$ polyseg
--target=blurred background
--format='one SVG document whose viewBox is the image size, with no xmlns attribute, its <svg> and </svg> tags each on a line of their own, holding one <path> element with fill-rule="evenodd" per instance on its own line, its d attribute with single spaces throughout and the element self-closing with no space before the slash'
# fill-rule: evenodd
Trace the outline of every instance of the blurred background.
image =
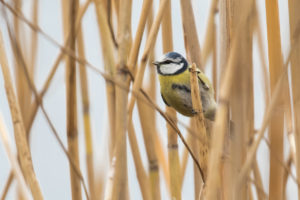
<svg viewBox="0 0 300 200">
<path fill-rule="evenodd" d="M 19 100 L 23 98 L 23 102 L 19 103 L 23 111 L 22 115 L 28 117 L 33 105 L 34 96 L 31 90 L 19 89 L 18 82 L 19 72 L 11 39 L 9 35 L 9 28 L 16 34 L 16 20 L 18 20 L 18 40 L 27 64 L 31 66 L 35 86 L 38 91 L 42 90 L 49 74 L 61 50 L 60 48 L 38 31 L 33 31 L 24 21 L 17 18 L 7 6 L 15 7 L 17 2 L 20 10 L 28 20 L 38 25 L 42 31 L 59 44 L 64 47 L 65 30 L 63 1 L 55 0 L 15 0 L 0 1 L 1 12 L 0 25 L 10 72 L 14 88 Z M 30 132 L 29 141 L 34 170 L 45 199 L 71 199 L 70 172 L 68 159 L 55 137 L 42 111 L 38 108 Z M 108 106 L 106 82 L 102 75 L 89 67 L 86 67 L 87 86 L 88 90 L 92 146 L 93 150 L 94 186 L 97 199 L 103 199 L 111 173 L 109 110 Z M 253 34 L 252 43 L 253 92 L 254 98 L 254 131 L 261 129 L 266 106 L 266 99 L 270 98 L 267 89 L 271 86 L 266 84 L 269 80 L 269 73 L 265 77 L 263 62 L 269 66 L 267 26 L 265 1 L 256 1 L 256 15 L 258 19 L 261 33 L 263 56 L 261 53 L 257 34 Z M 43 97 L 43 103 L 46 111 L 65 147 L 68 147 L 67 128 L 66 71 L 67 57 L 64 57 L 59 64 L 47 91 Z M 79 10 L 87 5 L 81 21 L 85 58 L 90 64 L 104 73 L 106 63 L 102 45 L 103 36 L 99 33 L 97 14 L 94 1 L 80 0 L 79 5 Z M 221 42 L 222 38 L 220 9 L 217 2 L 217 11 L 214 15 L 216 45 L 214 59 L 212 53 L 206 55 L 202 68 L 212 81 L 214 61 L 218 69 L 216 81 L 216 91 L 217 101 L 222 87 L 222 53 Z M 86 162 L 85 126 L 83 113 L 81 84 L 78 67 L 76 80 L 78 147 L 80 168 L 86 184 L 88 185 L 88 168 Z M 209 26 L 209 19 L 211 6 L 214 1 L 202 1 L 189 0 L 192 6 L 195 23 L 201 51 L 207 38 L 205 34 Z M 172 0 L 171 7 L 173 50 L 187 56 L 186 52 L 182 19 L 181 0 Z M 289 1 L 278 0 L 278 6 L 281 42 L 282 60 L 286 60 L 291 47 L 290 42 Z M 256 154 L 257 161 L 261 175 L 263 193 L 269 196 L 270 161 L 270 154 L 268 142 L 261 141 Z M 14 153 L 17 153 L 15 141 L 13 123 L 4 85 L 3 73 L 0 73 L 0 111 L 7 129 Z M 127 155 L 128 189 L 130 199 L 143 199 L 138 180 L 130 143 L 127 137 Z M 181 192 L 181 199 L 195 199 L 193 160 L 188 156 Z M 147 174 L 149 166 L 139 114 L 136 104 L 133 111 L 133 121 L 142 163 Z M 155 112 L 156 127 L 158 138 L 161 144 L 161 152 L 166 162 L 168 158 L 168 137 L 165 119 L 157 112 Z M 0 190 L 2 196 L 11 172 L 11 166 L 2 142 L 0 152 Z M 165 111 L 165 106 L 160 96 L 158 80 L 151 75 L 153 66 L 147 63 L 144 82 L 144 89 L 151 85 L 156 86 L 154 100 L 161 109 Z M 132 0 L 131 23 L 132 43 L 135 39 L 142 10 L 143 1 Z M 163 166 L 159 159 L 159 171 L 160 195 L 161 199 L 171 199 L 169 184 L 164 173 Z M 287 177 L 285 199 L 297 199 L 297 185 L 294 179 Z M 164 53 L 162 31 L 160 27 L 153 48 L 154 58 L 158 58 Z M 147 22 L 141 42 L 138 58 L 136 64 L 140 65 L 142 56 L 146 46 L 150 26 Z M 184 136 L 188 139 L 189 118 L 177 114 L 179 122 L 178 126 Z M 287 134 L 289 126 L 285 122 L 283 146 L 284 160 L 288 160 L 290 153 L 290 145 Z M 111 1 L 111 25 L 118 44 L 118 22 L 114 8 L 115 1 Z M 13 180 L 7 194 L 6 199 L 21 199 L 16 180 Z M 180 164 L 184 161 L 185 148 L 180 139 L 178 139 L 178 148 Z M 159 0 L 153 0 L 153 10 L 149 7 L 155 20 L 159 7 Z M 118 48 L 114 48 L 113 53 L 115 64 L 119 62 Z M 261 199 L 256 196 L 255 184 L 250 184 L 253 195 L 250 199 Z M 290 172 L 296 176 L 295 163 L 290 166 Z M 82 186 L 82 199 L 86 199 Z M 269 138 L 266 130 L 265 138 Z"/>
</svg>

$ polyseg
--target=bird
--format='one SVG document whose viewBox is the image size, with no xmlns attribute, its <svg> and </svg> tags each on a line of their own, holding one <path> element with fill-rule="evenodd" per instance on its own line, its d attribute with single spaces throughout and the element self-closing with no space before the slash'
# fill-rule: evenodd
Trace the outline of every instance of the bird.
<svg viewBox="0 0 300 200">
<path fill-rule="evenodd" d="M 180 54 L 176 52 L 168 52 L 159 59 L 153 62 L 157 69 L 158 77 L 159 77 L 161 97 L 166 105 L 174 108 L 178 112 L 185 116 L 191 117 L 198 113 L 194 110 L 193 110 L 191 94 L 190 77 L 190 73 L 191 65 L 189 65 L 186 59 Z M 202 107 L 203 113 L 205 118 L 213 121 L 215 117 L 216 109 L 216 102 L 214 98 L 214 90 L 210 81 L 208 77 L 199 69 L 197 69 L 197 73 L 200 93 L 201 95 Z"/>
</svg>

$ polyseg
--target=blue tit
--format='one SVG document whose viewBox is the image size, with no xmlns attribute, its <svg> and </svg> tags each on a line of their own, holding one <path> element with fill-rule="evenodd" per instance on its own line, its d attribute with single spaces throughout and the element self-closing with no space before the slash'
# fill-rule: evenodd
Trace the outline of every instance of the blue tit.
<svg viewBox="0 0 300 200">
<path fill-rule="evenodd" d="M 193 110 L 192 103 L 190 81 L 190 75 L 189 70 L 190 66 L 184 57 L 178 53 L 174 52 L 169 52 L 162 56 L 162 58 L 152 63 L 156 65 L 160 83 L 161 96 L 165 104 L 172 107 L 176 110 L 183 115 L 191 117 L 195 114 L 195 111 Z M 214 97 L 214 90 L 211 83 L 205 74 L 199 70 L 198 74 L 199 86 L 201 97 L 203 112 L 206 119 L 214 120 L 216 109 L 216 103 Z"/>
</svg>

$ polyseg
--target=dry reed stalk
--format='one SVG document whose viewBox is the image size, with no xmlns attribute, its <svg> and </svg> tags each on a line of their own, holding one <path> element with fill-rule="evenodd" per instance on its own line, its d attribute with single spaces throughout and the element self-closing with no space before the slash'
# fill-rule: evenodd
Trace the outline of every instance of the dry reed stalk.
<svg viewBox="0 0 300 200">
<path fill-rule="evenodd" d="M 200 173 L 196 163 L 193 163 L 194 181 L 194 198 L 195 200 L 198 199 L 199 194 L 203 185 L 203 180 Z M 200 156 L 199 145 L 201 141 L 203 140 L 199 141 L 199 134 L 194 134 L 196 135 L 190 136 L 190 143 L 189 143 L 193 152 L 194 152 L 195 158 L 199 161 L 199 165 L 201 166 L 200 161 Z M 197 133 L 199 133 L 197 128 L 196 125 L 196 118 L 192 118 L 190 121 L 190 128 L 197 131 Z M 195 139 L 191 139 L 194 137 L 195 137 Z M 182 183 L 183 185 L 183 182 Z"/>
<path fill-rule="evenodd" d="M 202 192 L 201 191 L 203 188 L 203 179 L 201 175 L 202 175 L 199 171 L 195 163 L 193 165 L 193 169 L 194 187 L 194 198 L 195 200 L 199 199 L 199 194 L 201 195 Z M 190 144 L 193 151 L 197 160 L 199 161 L 200 167 L 202 167 L 200 160 L 200 159 L 202 155 L 200 153 L 199 143 L 200 144 L 199 140 L 195 139 L 196 140 L 192 140 Z M 196 120 L 197 122 L 196 118 L 192 118 L 191 120 L 193 124 L 192 128 L 194 129 L 192 130 L 199 130 L 197 129 Z M 201 145 L 202 147 L 204 146 L 202 145 Z"/>
<path fill-rule="evenodd" d="M 107 11 L 105 10 L 104 3 L 100 0 L 94 0 L 95 8 L 97 19 L 98 27 L 101 38 L 101 43 L 104 65 L 104 69 L 109 75 L 114 76 L 115 72 L 115 67 L 116 67 L 114 55 L 114 45 L 112 35 L 109 26 L 107 16 Z M 115 145 L 116 138 L 115 121 L 115 112 L 116 114 L 115 105 L 116 101 L 115 96 L 115 86 L 112 81 L 106 80 L 106 95 L 108 107 L 109 126 L 110 130 L 109 139 L 109 144 L 110 160 L 113 156 L 113 152 Z"/>
<path fill-rule="evenodd" d="M 81 64 L 79 64 L 80 81 L 82 101 L 83 119 L 84 124 L 85 144 L 86 161 L 88 180 L 89 189 L 90 197 L 91 200 L 96 200 L 95 193 L 94 169 L 93 147 L 92 136 L 91 125 L 90 110 L 90 106 L 88 80 L 87 73 L 85 65 Z M 83 37 L 82 28 L 80 24 L 77 40 L 78 53 L 78 57 L 85 58 L 84 42 Z"/>
<path fill-rule="evenodd" d="M 249 200 L 253 200 L 253 194 L 251 189 L 251 185 L 250 182 L 248 182 L 247 187 L 248 191 L 247 189 L 247 196 Z"/>
<path fill-rule="evenodd" d="M 241 168 L 246 157 L 248 142 L 254 137 L 254 102 L 253 87 L 252 48 L 253 21 L 254 1 L 250 0 L 251 1 L 234 1 L 232 6 L 233 10 L 232 20 L 233 24 L 232 31 L 233 38 L 240 42 L 238 42 L 239 55 L 236 60 L 237 69 L 233 81 L 239 84 L 234 84 L 230 102 L 231 106 L 231 114 L 234 125 L 234 129 L 231 137 L 230 138 L 232 141 L 230 157 L 231 163 L 231 180 L 233 184 L 235 184 L 238 177 L 238 173 Z M 233 199 L 246 199 L 248 194 L 247 190 L 248 184 L 246 181 L 243 185 L 234 186 L 231 195 Z M 241 16 L 246 12 L 250 12 L 246 20 L 240 23 Z"/>
<path fill-rule="evenodd" d="M 299 63 L 300 65 L 300 57 L 299 59 L 300 48 L 299 46 L 300 42 L 298 38 L 299 34 L 299 30 L 300 16 L 299 12 L 300 6 L 300 2 L 295 0 L 289 0 L 290 29 L 290 33 L 291 47 L 295 49 L 295 53 L 292 55 L 291 60 L 292 89 L 293 93 L 294 119 L 295 138 L 296 154 L 296 158 L 299 158 L 295 161 L 297 176 L 299 180 L 300 174 L 300 161 L 299 157 L 300 153 L 300 102 L 299 104 L 300 95 L 299 88 L 300 82 L 299 78 L 300 74 Z M 298 184 L 298 199 L 300 199 L 300 189 Z"/>
<path fill-rule="evenodd" d="M 29 147 L 27 142 L 25 129 L 22 118 L 20 109 L 14 92 L 13 85 L 11 79 L 5 50 L 2 35 L 0 31 L 0 59 L 4 81 L 4 84 L 8 101 L 10 107 L 14 128 L 15 139 L 21 167 L 24 177 L 31 191 L 32 195 L 34 199 L 43 199 L 43 196 L 41 192 L 40 187 L 35 175 L 30 154 Z"/>
<path fill-rule="evenodd" d="M 14 154 L 13 149 L 9 136 L 9 134 L 5 125 L 2 115 L 0 113 L 0 133 L 2 142 L 8 157 L 10 163 L 13 170 L 13 173 L 16 178 L 18 182 L 18 186 L 20 189 L 23 197 L 24 195 L 25 199 L 30 199 L 30 195 L 31 196 L 27 187 L 26 184 L 25 180 L 22 173 L 21 168 L 17 159 L 15 155 Z"/>
<path fill-rule="evenodd" d="M 68 151 L 71 158 L 75 163 L 75 164 L 79 169 L 79 158 L 78 141 L 77 118 L 77 111 L 76 76 L 76 66 L 75 59 L 68 55 L 66 62 L 66 106 L 67 120 L 66 118 L 67 133 Z M 75 0 L 71 0 L 69 1 L 63 1 L 62 4 L 64 20 L 64 31 L 65 37 L 69 31 L 70 33 L 70 41 L 67 46 L 73 51 L 75 51 L 76 36 L 75 33 L 75 23 L 79 1 Z M 72 197 L 73 200 L 82 200 L 81 192 L 80 179 L 73 168 L 70 163 L 69 167 L 70 169 L 70 177 Z"/>
<path fill-rule="evenodd" d="M 274 1 L 266 0 L 266 11 L 267 29 L 268 47 L 269 67 L 270 79 L 271 95 L 274 95 L 274 91 L 275 85 L 280 76 L 282 72 L 282 58 L 281 45 L 280 32 L 278 4 L 276 0 Z M 275 108 L 271 118 L 269 130 L 270 146 L 270 155 L 272 154 L 277 155 L 279 160 L 282 162 L 283 160 L 283 128 L 284 116 L 283 109 L 281 108 L 282 100 Z M 277 160 L 270 156 L 270 168 L 269 191 L 270 199 L 274 199 L 274 200 L 283 198 L 283 168 L 279 165 Z"/>
<path fill-rule="evenodd" d="M 157 134 L 155 132 L 155 127 L 153 127 L 153 123 L 150 121 L 151 119 L 148 114 L 150 110 L 150 113 L 152 108 L 151 108 L 142 101 L 140 100 L 145 98 L 144 97 L 137 99 L 138 112 L 139 112 L 140 119 L 145 146 L 148 159 L 149 170 L 150 186 L 152 195 L 151 195 L 153 199 L 160 199 L 160 187 L 159 168 L 155 145 L 155 141 L 153 135 L 153 134 Z"/>
<path fill-rule="evenodd" d="M 259 170 L 259 166 L 257 162 L 256 157 L 253 164 L 253 171 L 254 179 L 257 184 L 255 184 L 256 188 L 257 198 L 259 200 L 264 200 L 265 198 L 264 191 L 261 191 L 260 187 L 261 188 L 263 189 L 262 178 L 261 179 L 261 174 Z"/>
<path fill-rule="evenodd" d="M 268 105 L 270 100 L 270 84 L 268 74 L 268 67 L 266 63 L 266 57 L 264 49 L 263 40 L 263 35 L 260 22 L 258 18 L 258 13 L 257 15 L 256 13 L 254 21 L 255 19 L 254 25 L 257 36 L 260 59 L 262 67 L 262 71 L 264 79 L 265 103 L 265 105 Z M 256 9 L 255 12 L 257 12 L 257 8 L 254 9 Z"/>
<path fill-rule="evenodd" d="M 181 13 L 183 29 L 184 37 L 185 48 L 187 53 L 187 56 L 188 60 L 196 63 L 196 66 L 202 70 L 204 69 L 201 62 L 201 57 L 200 44 L 198 38 L 196 26 L 194 16 L 191 0 L 181 0 Z"/>
<path fill-rule="evenodd" d="M 145 170 L 142 162 L 141 157 L 135 132 L 133 125 L 133 123 L 130 123 L 128 126 L 128 134 L 130 145 L 131 147 L 135 165 L 137 178 L 139 183 L 143 199 L 148 200 L 152 199 L 151 196 L 150 190 L 149 179 L 147 174 Z"/>
<path fill-rule="evenodd" d="M 292 154 L 291 151 L 285 165 L 287 166 L 287 170 L 284 171 L 283 182 L 283 199 L 286 200 L 287 198 L 286 190 L 287 186 L 288 179 L 289 177 L 289 173 L 291 170 L 292 163 L 293 161 Z"/>
<path fill-rule="evenodd" d="M 113 25 L 114 25 L 113 23 L 114 21 L 118 22 L 115 24 L 119 24 L 119 8 L 116 8 L 114 2 L 115 1 L 106 0 L 102 0 L 103 5 L 105 9 L 108 22 L 108 27 L 109 25 L 110 32 L 114 45 L 117 49 L 118 45 L 118 43 L 115 35 L 115 31 Z M 116 18 L 113 18 L 114 17 Z"/>
<path fill-rule="evenodd" d="M 187 168 L 188 158 L 189 158 L 188 155 L 188 151 L 185 147 L 183 150 L 181 161 L 180 176 L 181 174 L 180 183 L 181 188 L 182 188 L 184 181 L 185 173 Z M 187 144 L 191 144 L 192 142 L 193 136 L 191 134 L 187 134 L 187 140 L 186 138 Z M 193 121 L 195 120 L 190 120 L 190 126 L 192 122 Z"/>
<path fill-rule="evenodd" d="M 231 45 L 230 30 L 231 30 L 232 24 L 230 16 L 231 11 L 230 10 L 230 1 L 232 0 L 222 0 L 224 1 L 220 1 L 219 5 L 220 15 L 220 60 L 220 74 L 224 74 L 225 71 L 227 66 L 227 63 L 229 56 L 231 48 L 230 49 Z M 219 81 L 222 81 L 223 77 L 222 75 L 220 78 L 221 80 Z"/>
<path fill-rule="evenodd" d="M 228 65 L 227 65 L 230 53 L 232 50 L 231 46 L 232 40 L 231 30 L 233 25 L 232 24 L 232 0 L 225 0 L 219 2 L 220 17 L 219 19 L 220 23 L 220 74 L 224 74 L 226 72 Z M 222 182 L 221 180 L 223 194 L 222 195 L 225 200 L 230 199 L 230 195 L 232 194 L 233 184 L 231 180 L 231 165 L 230 160 L 225 157 L 221 164 L 221 170 Z M 228 146 L 225 152 L 226 154 L 230 145 L 230 140 L 226 140 L 224 145 Z M 224 76 L 220 76 L 220 83 L 223 83 Z M 226 108 L 226 104 L 225 108 L 228 115 L 229 111 L 229 104 Z M 219 99 L 222 99 L 221 95 L 219 95 Z M 226 126 L 223 128 L 230 130 Z M 223 116 L 228 118 L 228 120 L 230 116 Z M 218 170 L 217 166 L 214 170 Z M 217 190 L 214 187 L 213 190 Z M 222 87 L 219 85 L 220 89 Z"/>
<path fill-rule="evenodd" d="M 165 181 L 167 191 L 170 193 L 170 181 L 169 170 L 169 166 L 168 159 L 164 150 L 165 148 L 163 141 L 161 136 L 162 134 L 156 130 L 155 131 L 154 140 L 155 150 L 157 157 L 158 162 L 161 169 L 162 170 Z"/>
<path fill-rule="evenodd" d="M 120 0 L 114 0 L 112 1 L 113 5 L 112 7 L 115 9 L 115 12 L 117 16 L 117 19 L 119 19 L 120 7 Z M 111 0 L 107 0 L 109 1 Z"/>
<path fill-rule="evenodd" d="M 23 72 L 21 69 L 19 61 L 16 55 L 14 54 L 15 60 L 14 58 L 15 63 L 14 68 L 15 68 L 14 73 L 15 71 L 16 80 L 15 78 L 17 91 L 17 96 L 23 119 L 23 122 L 27 117 L 29 113 L 30 109 L 31 108 L 27 105 L 30 105 L 31 98 L 31 94 Z M 19 19 L 17 16 L 13 16 L 13 24 L 16 41 L 18 45 L 24 47 L 24 40 L 25 42 L 24 34 L 24 30 L 20 23 Z M 21 0 L 14 0 L 13 2 L 15 10 L 21 11 L 22 9 L 22 4 Z M 22 54 L 24 54 L 24 52 L 22 49 Z"/>
<path fill-rule="evenodd" d="M 228 62 L 223 79 L 221 81 L 219 97 L 219 103 L 215 121 L 213 126 L 212 133 L 209 158 L 208 165 L 208 170 L 206 192 L 204 195 L 205 199 L 216 199 L 220 198 L 219 190 L 220 186 L 220 170 L 221 158 L 224 146 L 225 137 L 227 129 L 227 124 L 229 120 L 228 117 L 228 106 L 230 94 L 232 89 L 233 79 L 233 75 L 235 74 L 236 68 L 235 62 L 237 55 L 237 45 L 235 40 L 232 48 L 229 55 Z"/>
<path fill-rule="evenodd" d="M 152 134 L 154 139 L 154 143 L 157 157 L 160 168 L 161 167 L 167 187 L 168 192 L 170 192 L 170 187 L 169 170 L 168 163 L 165 152 L 164 151 L 164 147 L 162 141 L 161 134 L 157 131 L 156 126 L 156 115 L 155 109 L 151 108 L 153 109 L 149 109 L 149 117 L 153 123 L 153 127 L 155 127 L 155 134 Z M 156 68 L 151 66 L 148 70 L 149 74 L 149 80 L 148 85 L 145 86 L 145 90 L 149 95 L 150 98 L 155 102 L 156 102 L 156 84 L 152 84 L 157 82 L 157 75 Z M 147 22 L 147 34 L 149 35 L 150 30 L 153 23 L 153 5 L 152 8 L 149 14 Z M 152 48 L 150 52 L 148 63 L 150 66 L 155 60 L 155 48 Z"/>
<path fill-rule="evenodd" d="M 137 64 L 138 55 L 143 34 L 145 27 L 147 17 L 151 14 L 151 9 L 148 8 L 152 7 L 152 0 L 144 0 L 143 3 L 141 13 L 141 15 L 139 19 L 138 27 L 136 32 L 135 39 L 132 46 L 129 56 L 127 64 L 129 70 L 135 75 L 136 73 L 136 62 Z M 130 80 L 128 80 L 128 85 Z"/>
<path fill-rule="evenodd" d="M 14 179 L 14 176 L 12 168 L 9 173 L 9 175 L 7 179 L 3 190 L 0 198 L 1 200 L 5 200 L 6 198 L 6 196 Z"/>
<path fill-rule="evenodd" d="M 29 61 L 30 73 L 34 78 L 35 68 L 37 52 L 38 38 L 38 34 L 37 32 L 32 30 L 31 33 L 31 43 L 30 48 L 32 49 L 28 52 L 30 52 Z M 34 0 L 32 4 L 32 20 L 33 24 L 38 25 L 38 16 L 39 12 L 38 6 L 39 8 L 39 2 L 38 0 Z M 28 135 L 28 132 L 27 133 Z"/>
<path fill-rule="evenodd" d="M 219 0 L 212 0 L 211 3 L 208 19 L 207 26 L 206 28 L 203 46 L 203 48 L 201 52 L 201 57 L 203 66 L 205 66 L 206 63 L 210 54 L 213 53 L 214 55 L 215 39 L 215 18 L 217 11 L 218 13 L 218 8 Z M 214 87 L 215 89 L 215 86 Z"/>
<path fill-rule="evenodd" d="M 180 168 L 178 148 L 178 138 L 177 134 L 171 126 L 167 123 L 168 142 L 169 174 L 170 185 L 171 193 L 171 199 L 177 199 L 177 200 L 181 199 L 181 191 L 180 178 L 181 180 Z M 171 5 L 171 1 L 169 1 L 166 7 L 164 16 L 162 20 L 162 33 L 163 49 L 163 53 L 167 53 L 168 52 L 173 51 L 173 33 L 172 28 Z M 173 121 L 176 126 L 177 123 L 177 117 L 176 112 L 173 108 L 166 106 L 166 114 L 170 116 L 173 116 Z"/>
<path fill-rule="evenodd" d="M 213 33 L 212 31 L 213 37 L 212 46 L 212 84 L 215 92 L 214 94 L 214 98 L 217 99 L 218 89 L 218 80 L 217 73 L 218 75 L 217 63 L 217 47 L 216 28 L 216 24 L 214 24 L 213 29 Z M 202 63 L 205 65 L 205 62 Z"/>
<path fill-rule="evenodd" d="M 263 187 L 259 187 L 256 181 L 251 179 L 249 179 L 248 182 L 252 182 L 252 184 L 257 188 L 255 189 L 259 190 L 259 192 L 263 195 L 263 199 L 268 199 L 268 195 L 264 192 L 264 188 Z"/>
<path fill-rule="evenodd" d="M 295 136 L 295 135 L 293 131 L 292 132 L 293 127 L 292 126 L 290 130 L 287 130 L 287 134 L 290 150 L 290 155 L 291 153 L 293 163 L 296 165 L 296 154 L 297 156 L 296 151 Z"/>
<path fill-rule="evenodd" d="M 127 147 L 126 142 L 127 120 L 127 91 L 119 87 L 115 87 L 116 103 L 116 140 L 114 150 L 113 158 L 115 161 L 115 165 L 113 181 L 112 193 L 105 197 L 107 199 L 117 200 L 118 199 L 127 199 L 128 194 L 127 165 Z M 119 46 L 118 51 L 118 59 L 117 72 L 115 76 L 116 80 L 120 82 L 125 82 L 127 78 L 126 64 L 131 44 L 131 18 L 132 0 L 125 1 L 120 2 L 119 16 L 118 35 Z"/>
<path fill-rule="evenodd" d="M 202 180 L 205 183 L 207 176 L 207 168 L 209 149 L 209 139 L 208 134 L 206 131 L 205 123 L 203 114 L 203 110 L 200 96 L 200 92 L 198 80 L 198 72 L 197 72 L 195 63 L 193 63 L 191 69 L 190 68 L 191 73 L 190 77 L 191 87 L 191 92 L 193 108 L 197 113 L 194 118 L 195 120 L 195 127 L 201 140 L 202 141 L 198 144 L 199 146 L 197 150 L 200 151 L 199 157 L 199 161 L 202 171 L 200 171 Z"/>
</svg>

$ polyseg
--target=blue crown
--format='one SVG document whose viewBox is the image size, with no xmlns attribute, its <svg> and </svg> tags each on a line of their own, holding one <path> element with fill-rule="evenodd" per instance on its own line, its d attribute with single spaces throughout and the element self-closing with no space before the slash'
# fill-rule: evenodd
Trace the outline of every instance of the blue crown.
<svg viewBox="0 0 300 200">
<path fill-rule="evenodd" d="M 183 56 L 180 54 L 176 52 L 169 52 L 165 54 L 165 56 L 170 58 L 174 59 L 178 58 L 183 59 L 185 60 Z"/>
</svg>

